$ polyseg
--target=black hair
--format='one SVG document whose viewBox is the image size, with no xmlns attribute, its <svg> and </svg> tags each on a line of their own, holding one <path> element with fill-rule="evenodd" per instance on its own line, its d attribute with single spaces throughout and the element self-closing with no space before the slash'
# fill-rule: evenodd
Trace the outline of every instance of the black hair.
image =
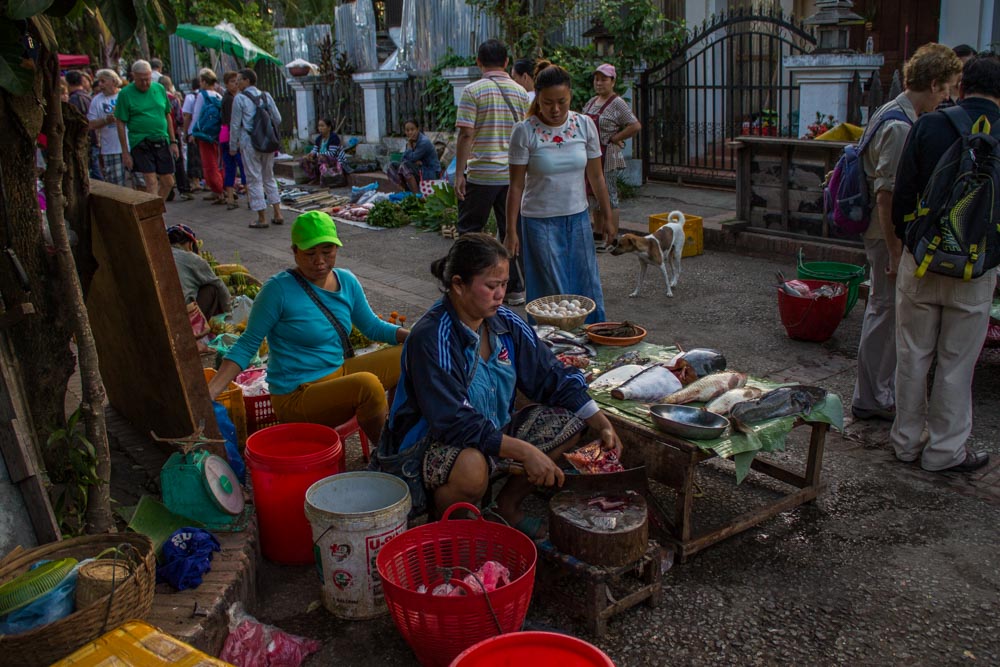
<svg viewBox="0 0 1000 667">
<path fill-rule="evenodd" d="M 192 81 L 191 86 L 192 90 L 199 90 L 200 88 L 200 79 L 199 77 L 195 77 Z"/>
<path fill-rule="evenodd" d="M 459 237 L 452 246 L 446 256 L 432 262 L 431 273 L 439 280 L 442 291 L 447 292 L 450 288 L 454 277 L 459 277 L 463 284 L 470 284 L 476 276 L 491 268 L 502 260 L 509 260 L 510 256 L 505 247 L 494 236 L 483 233 L 470 233 Z"/>
<path fill-rule="evenodd" d="M 158 58 L 153 58 L 149 61 L 150 63 L 151 69 L 162 69 L 163 65 L 162 61 Z"/>
<path fill-rule="evenodd" d="M 533 76 L 535 67 L 535 60 L 528 58 L 522 58 L 515 61 L 512 68 L 513 72 L 519 75 L 525 75 L 525 74 Z"/>
<path fill-rule="evenodd" d="M 75 70 L 71 70 L 66 72 L 65 78 L 68 85 L 73 86 L 78 86 L 82 84 L 82 75 L 79 71 Z"/>
<path fill-rule="evenodd" d="M 506 63 L 508 56 L 507 46 L 499 40 L 495 39 L 489 39 L 484 42 L 478 47 L 477 58 L 481 65 L 488 67 L 503 67 Z"/>
<path fill-rule="evenodd" d="M 419 121 L 416 118 L 410 117 L 404 120 L 403 125 L 404 129 L 406 124 L 413 124 L 417 128 L 418 132 L 422 131 L 422 127 Z"/>
<path fill-rule="evenodd" d="M 956 46 L 952 49 L 956 56 L 961 58 L 971 56 L 976 56 L 977 54 L 976 50 L 967 44 L 961 44 Z"/>
<path fill-rule="evenodd" d="M 238 75 L 247 80 L 251 85 L 255 85 L 257 80 L 256 74 L 253 69 L 246 68 L 239 70 Z"/>
<path fill-rule="evenodd" d="M 330 117 L 326 116 L 320 116 L 317 120 L 317 125 L 321 121 L 325 123 L 331 130 L 332 133 L 334 126 L 333 122 Z"/>
<path fill-rule="evenodd" d="M 994 52 L 982 52 L 967 62 L 962 71 L 961 85 L 963 94 L 967 96 L 983 95 L 995 98 L 1000 98 L 1000 59 Z"/>
<path fill-rule="evenodd" d="M 544 89 L 555 86 L 564 85 L 571 89 L 572 85 L 572 80 L 571 76 L 567 70 L 544 59 L 536 62 L 534 73 L 534 87 L 536 94 L 540 94 Z M 531 105 L 528 111 L 528 116 L 537 115 L 539 108 L 539 96 L 536 96 Z"/>
</svg>

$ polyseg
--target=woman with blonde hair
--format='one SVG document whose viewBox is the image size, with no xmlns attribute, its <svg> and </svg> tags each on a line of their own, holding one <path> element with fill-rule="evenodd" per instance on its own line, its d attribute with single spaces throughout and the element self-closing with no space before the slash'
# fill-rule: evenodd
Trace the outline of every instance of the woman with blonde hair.
<svg viewBox="0 0 1000 667">
<path fill-rule="evenodd" d="M 601 162 L 601 146 L 597 128 L 590 118 L 569 109 L 572 95 L 570 74 L 563 68 L 541 59 L 536 65 L 534 84 L 536 94 L 526 119 L 514 125 L 509 148 L 509 188 L 506 206 L 507 225 L 506 248 L 513 255 L 521 254 L 524 264 L 527 301 L 554 294 L 573 294 L 586 296 L 594 300 L 597 307 L 586 321 L 599 322 L 605 319 L 603 296 L 589 217 L 585 180 L 589 182 L 602 210 L 611 210 Z M 614 232 L 607 217 L 603 231 L 606 242 L 610 242 Z"/>
<path fill-rule="evenodd" d="M 196 143 L 201 161 L 204 180 L 211 193 L 204 198 L 212 201 L 213 205 L 227 204 L 224 194 L 223 176 L 220 165 L 219 142 L 219 132 L 221 125 L 217 128 L 209 128 L 206 122 L 212 112 L 205 112 L 208 105 L 218 105 L 219 109 L 215 117 L 221 120 L 221 110 L 222 96 L 215 89 L 219 79 L 211 68 L 204 68 L 199 71 L 199 93 L 195 101 L 191 115 L 189 141 Z M 199 126 L 200 121 L 204 127 Z"/>
</svg>

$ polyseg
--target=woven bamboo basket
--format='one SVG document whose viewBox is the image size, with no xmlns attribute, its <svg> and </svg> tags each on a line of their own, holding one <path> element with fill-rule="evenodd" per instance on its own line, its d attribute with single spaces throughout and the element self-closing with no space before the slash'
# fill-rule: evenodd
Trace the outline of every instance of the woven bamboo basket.
<svg viewBox="0 0 1000 667">
<path fill-rule="evenodd" d="M 134 573 L 134 566 L 127 560 L 108 557 L 86 563 L 78 568 L 75 596 L 75 609 L 82 609 L 92 604 L 101 598 L 109 594 L 123 582 Z"/>
<path fill-rule="evenodd" d="M 596 308 L 596 303 L 590 298 L 579 295 L 552 295 L 535 299 L 526 305 L 526 311 L 537 323 L 554 326 L 566 330 L 571 330 L 583 324 L 586 319 Z M 533 308 L 546 303 L 557 303 L 563 300 L 569 301 L 574 299 L 580 301 L 582 307 L 586 312 L 580 315 L 564 317 L 555 317 L 537 314 Z"/>
<path fill-rule="evenodd" d="M 116 583 L 114 592 L 99 598 L 87 606 L 60 620 L 21 634 L 0 636 L 0 652 L 4 663 L 24 667 L 46 667 L 127 620 L 145 618 L 151 609 L 154 595 L 156 558 L 152 543 L 146 536 L 133 533 L 97 535 L 69 539 L 14 553 L 0 562 L 0 584 L 13 579 L 39 560 L 72 557 L 82 560 L 95 557 L 108 549 L 119 548 L 119 553 L 128 557 L 134 573 L 123 581 Z"/>
</svg>

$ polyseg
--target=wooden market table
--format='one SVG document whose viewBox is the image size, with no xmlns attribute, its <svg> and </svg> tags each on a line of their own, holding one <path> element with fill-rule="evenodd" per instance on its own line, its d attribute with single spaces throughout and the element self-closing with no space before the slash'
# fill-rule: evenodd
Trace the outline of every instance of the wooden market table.
<svg viewBox="0 0 1000 667">
<path fill-rule="evenodd" d="M 624 445 L 623 463 L 627 468 L 644 464 L 650 478 L 674 489 L 678 493 L 672 516 L 661 508 L 659 514 L 664 520 L 656 538 L 674 547 L 681 562 L 705 548 L 763 522 L 783 512 L 815 499 L 826 485 L 820 479 L 828 423 L 798 421 L 797 427 L 811 427 L 807 461 L 803 473 L 796 472 L 774 462 L 763 460 L 758 453 L 751 464 L 752 469 L 795 488 L 763 507 L 736 516 L 721 527 L 694 534 L 692 517 L 696 490 L 695 475 L 698 464 L 717 457 L 714 453 L 685 440 L 662 432 L 652 427 L 613 413 L 607 413 Z M 652 494 L 647 494 L 647 502 L 658 503 Z"/>
</svg>

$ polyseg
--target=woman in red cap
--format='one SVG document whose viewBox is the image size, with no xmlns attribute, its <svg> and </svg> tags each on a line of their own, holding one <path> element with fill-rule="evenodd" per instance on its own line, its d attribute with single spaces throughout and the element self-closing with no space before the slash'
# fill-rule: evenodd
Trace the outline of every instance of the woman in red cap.
<svg viewBox="0 0 1000 667">
<path fill-rule="evenodd" d="M 346 269 L 335 268 L 338 250 L 342 245 L 334 222 L 327 213 L 315 211 L 300 215 L 292 225 L 291 236 L 295 267 L 270 277 L 256 297 L 245 332 L 226 357 L 208 387 L 213 400 L 249 364 L 266 336 L 269 349 L 267 378 L 275 414 L 281 422 L 310 422 L 336 427 L 357 416 L 359 425 L 371 441 L 377 443 L 388 414 L 387 390 L 394 390 L 399 378 L 401 346 L 410 331 L 384 321 L 374 313 L 356 276 Z M 349 335 L 355 325 L 368 339 L 395 345 L 356 357 Z"/>
<path fill-rule="evenodd" d="M 596 95 L 584 105 L 583 112 L 593 120 L 599 131 L 603 165 L 610 203 L 610 211 L 604 211 L 599 208 L 595 209 L 593 225 L 596 240 L 604 225 L 605 215 L 610 219 L 612 228 L 617 233 L 619 225 L 619 199 L 616 181 L 624 174 L 626 164 L 622 151 L 628 138 L 632 137 L 641 129 L 641 125 L 627 102 L 615 93 L 616 69 L 613 65 L 605 63 L 598 66 L 593 76 L 593 84 Z M 604 251 L 605 247 L 604 243 L 599 241 L 596 245 L 598 253 Z"/>
</svg>

